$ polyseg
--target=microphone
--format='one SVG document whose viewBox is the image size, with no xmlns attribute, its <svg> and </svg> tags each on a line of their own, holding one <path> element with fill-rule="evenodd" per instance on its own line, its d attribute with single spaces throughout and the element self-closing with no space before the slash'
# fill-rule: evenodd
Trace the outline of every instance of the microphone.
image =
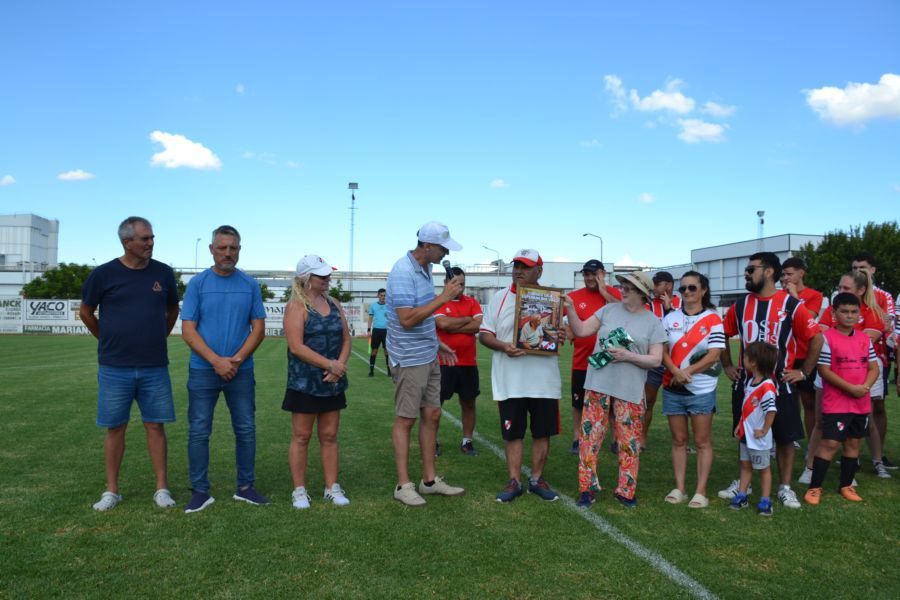
<svg viewBox="0 0 900 600">
<path fill-rule="evenodd" d="M 452 269 L 450 261 L 445 259 L 441 263 L 445 270 L 445 279 L 449 281 L 453 277 L 451 269 Z"/>
</svg>

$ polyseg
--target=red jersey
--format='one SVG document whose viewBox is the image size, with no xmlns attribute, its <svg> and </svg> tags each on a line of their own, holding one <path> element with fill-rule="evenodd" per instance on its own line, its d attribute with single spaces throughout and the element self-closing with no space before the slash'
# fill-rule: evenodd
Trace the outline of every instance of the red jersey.
<svg viewBox="0 0 900 600">
<path fill-rule="evenodd" d="M 739 335 L 741 339 L 741 358 L 744 346 L 756 341 L 762 341 L 776 346 L 779 351 L 775 374 L 775 378 L 779 383 L 779 393 L 791 393 L 791 386 L 782 380 L 783 371 L 793 366 L 797 358 L 798 339 L 806 343 L 819 334 L 818 324 L 801 302 L 783 290 L 777 290 L 772 296 L 762 297 L 752 293 L 740 299 L 728 309 L 724 322 L 725 336 L 730 337 Z"/>
<path fill-rule="evenodd" d="M 587 288 L 581 288 L 567 295 L 573 300 L 577 316 L 584 321 L 608 303 L 606 299 L 599 291 L 593 291 Z M 572 366 L 572 370 L 587 370 L 587 359 L 591 355 L 596 344 L 596 335 L 574 339 L 574 352 Z M 609 286 L 605 286 L 606 291 L 621 301 L 621 292 L 616 288 Z"/>
<path fill-rule="evenodd" d="M 645 304 L 645 308 L 653 313 L 658 318 L 662 320 L 666 313 L 663 301 L 654 297 L 649 303 Z M 682 301 L 681 297 L 677 295 L 673 295 L 671 302 L 671 310 L 675 310 L 680 309 L 682 305 Z"/>
<path fill-rule="evenodd" d="M 798 295 L 801 302 L 811 314 L 815 318 L 820 317 L 823 303 L 823 294 L 809 287 L 805 287 Z M 797 351 L 797 361 L 801 361 L 805 359 L 807 352 L 807 342 L 798 338 Z"/>
<path fill-rule="evenodd" d="M 873 343 L 876 354 L 883 365 L 887 365 L 887 359 L 886 336 L 889 332 L 885 330 L 883 320 L 878 317 L 877 313 L 864 304 L 860 305 L 860 317 L 858 323 L 853 327 L 858 331 L 864 332 L 868 330 L 879 332 L 882 334 L 878 341 Z M 829 329 L 834 327 L 834 314 L 833 310 L 826 310 L 819 322 L 820 328 L 824 330 Z"/>
<path fill-rule="evenodd" d="M 886 315 L 894 315 L 895 311 L 894 301 L 890 293 L 874 285 L 873 290 L 877 304 Z"/>
<path fill-rule="evenodd" d="M 438 338 L 457 353 L 457 366 L 476 366 L 476 333 L 458 333 L 445 331 L 438 326 L 437 330 Z M 473 297 L 461 294 L 458 298 L 447 302 L 434 313 L 435 318 L 438 323 L 440 318 L 447 317 L 453 318 L 466 317 L 478 317 L 482 315 L 482 310 L 480 305 Z M 442 359 L 441 364 L 445 364 Z"/>
</svg>

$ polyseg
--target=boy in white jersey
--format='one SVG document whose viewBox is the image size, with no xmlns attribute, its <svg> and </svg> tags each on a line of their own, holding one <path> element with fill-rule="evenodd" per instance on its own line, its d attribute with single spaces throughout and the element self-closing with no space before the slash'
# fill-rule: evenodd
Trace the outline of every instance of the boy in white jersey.
<svg viewBox="0 0 900 600">
<path fill-rule="evenodd" d="M 762 516 L 772 516 L 772 504 L 770 498 L 772 479 L 770 464 L 770 452 L 773 446 L 771 427 L 777 411 L 775 403 L 777 388 L 772 378 L 778 359 L 778 351 L 775 346 L 762 342 L 754 342 L 746 346 L 743 357 L 744 369 L 753 376 L 745 386 L 745 391 L 740 420 L 733 434 L 740 439 L 740 472 L 739 489 L 731 501 L 730 508 L 736 510 L 748 507 L 748 491 L 754 469 L 760 473 L 761 498 L 757 506 L 757 512 Z"/>
</svg>

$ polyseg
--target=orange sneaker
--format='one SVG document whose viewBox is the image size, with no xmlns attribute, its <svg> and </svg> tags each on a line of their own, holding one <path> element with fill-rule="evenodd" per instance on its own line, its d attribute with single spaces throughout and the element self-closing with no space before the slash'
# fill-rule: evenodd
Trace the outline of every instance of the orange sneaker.
<svg viewBox="0 0 900 600">
<path fill-rule="evenodd" d="M 855 502 L 859 502 L 863 500 L 856 492 L 855 488 L 852 486 L 848 486 L 840 489 L 839 491 L 842 496 L 847 500 Z"/>
<path fill-rule="evenodd" d="M 805 502 L 811 505 L 817 505 L 820 503 L 820 499 L 822 491 L 822 488 L 809 488 L 805 494 L 804 497 Z"/>
</svg>

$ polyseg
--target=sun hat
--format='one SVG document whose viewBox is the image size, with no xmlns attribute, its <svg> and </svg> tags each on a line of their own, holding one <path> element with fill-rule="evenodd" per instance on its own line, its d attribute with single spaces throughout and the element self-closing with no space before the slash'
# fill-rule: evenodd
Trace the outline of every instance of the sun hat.
<svg viewBox="0 0 900 600">
<path fill-rule="evenodd" d="M 629 283 L 635 287 L 648 298 L 652 296 L 653 283 L 649 275 L 643 271 L 635 271 L 633 272 L 615 276 L 619 283 Z"/>
</svg>

